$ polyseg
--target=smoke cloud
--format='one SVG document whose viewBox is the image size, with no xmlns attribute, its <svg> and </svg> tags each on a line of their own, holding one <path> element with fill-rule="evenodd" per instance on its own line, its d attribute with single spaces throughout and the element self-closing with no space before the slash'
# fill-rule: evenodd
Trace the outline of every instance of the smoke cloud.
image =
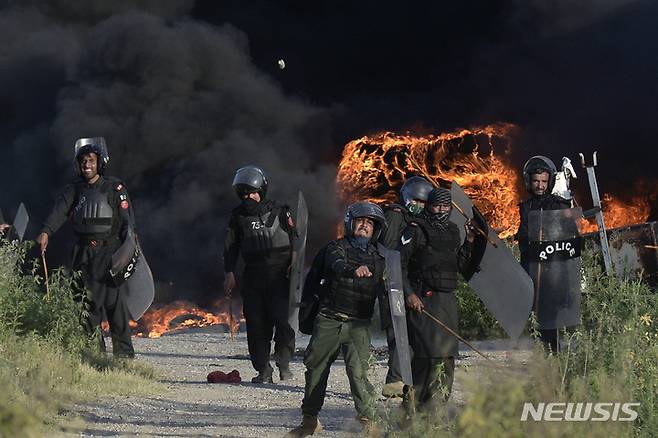
<svg viewBox="0 0 658 438">
<path fill-rule="evenodd" d="M 166 8 L 154 1 L 136 11 L 131 3 L 121 2 L 110 7 L 66 7 L 56 1 L 41 7 L 10 7 L 0 14 L 2 40 L 13 42 L 1 53 L 6 70 L 1 94 L 12 104 L 12 112 L 2 120 L 2 140 L 9 153 L 2 162 L 2 186 L 10 188 L 9 204 L 24 198 L 37 221 L 45 216 L 59 190 L 73 176 L 73 144 L 78 137 L 106 136 L 111 156 L 109 174 L 125 179 L 136 212 L 138 233 L 157 278 L 173 283 L 177 294 L 217 293 L 220 282 L 222 241 L 229 214 L 238 201 L 230 185 L 236 168 L 252 163 L 261 166 L 270 178 L 270 197 L 296 207 L 297 190 L 302 189 L 309 205 L 311 247 L 329 239 L 338 214 L 334 188 L 335 167 L 313 161 L 311 152 L 329 128 L 323 109 L 287 96 L 273 80 L 253 66 L 249 56 L 246 35 L 230 25 L 212 26 L 178 14 L 191 2 L 170 3 Z"/>
</svg>

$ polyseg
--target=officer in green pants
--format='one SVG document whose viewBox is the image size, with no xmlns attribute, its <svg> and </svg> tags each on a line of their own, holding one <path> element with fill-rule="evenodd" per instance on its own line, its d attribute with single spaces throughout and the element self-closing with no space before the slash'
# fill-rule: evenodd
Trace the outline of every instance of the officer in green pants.
<svg viewBox="0 0 658 438">
<path fill-rule="evenodd" d="M 385 225 L 384 213 L 378 205 L 367 202 L 358 202 L 348 207 L 345 219 L 345 237 L 329 243 L 324 252 L 324 281 L 328 282 L 321 300 L 319 313 L 315 320 L 312 336 L 306 351 L 305 395 L 302 404 L 303 419 L 301 425 L 289 432 L 288 437 L 302 437 L 312 435 L 322 429 L 318 416 L 323 404 L 331 365 L 342 350 L 344 356 L 347 374 L 357 414 L 357 419 L 368 428 L 374 413 L 374 397 L 373 388 L 367 378 L 370 341 L 370 322 L 377 296 L 385 298 L 384 274 L 385 260 L 379 250 L 376 242 Z"/>
</svg>

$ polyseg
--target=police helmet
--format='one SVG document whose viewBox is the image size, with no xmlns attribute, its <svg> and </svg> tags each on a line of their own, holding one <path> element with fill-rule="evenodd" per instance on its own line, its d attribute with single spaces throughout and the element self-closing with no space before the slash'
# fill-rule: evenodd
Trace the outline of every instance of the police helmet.
<svg viewBox="0 0 658 438">
<path fill-rule="evenodd" d="M 425 178 L 418 176 L 412 176 L 405 181 L 400 191 L 400 198 L 403 205 L 412 213 L 418 214 L 422 209 L 422 207 L 417 208 L 417 211 L 411 211 L 414 209 L 410 208 L 413 200 L 420 200 L 426 202 L 428 195 L 433 188 L 433 187 Z"/>
<path fill-rule="evenodd" d="M 259 193 L 261 198 L 265 198 L 268 185 L 268 180 L 263 170 L 257 166 L 249 165 L 237 170 L 232 184 L 239 198 L 242 199 L 246 194 L 253 193 Z"/>
<path fill-rule="evenodd" d="M 553 161 L 545 156 L 538 155 L 530 158 L 523 167 L 523 174 L 526 190 L 530 193 L 532 193 L 531 186 L 531 175 L 543 172 L 548 172 L 549 176 L 549 180 L 547 189 L 547 193 L 551 193 L 555 185 L 557 169 Z"/>
<path fill-rule="evenodd" d="M 386 226 L 386 221 L 384 213 L 381 207 L 376 204 L 369 202 L 363 201 L 354 203 L 348 206 L 344 220 L 345 235 L 349 236 L 353 235 L 354 229 L 354 223 L 355 219 L 365 217 L 372 219 L 374 222 L 374 226 L 372 240 L 377 241 Z"/>
<path fill-rule="evenodd" d="M 109 161 L 109 155 L 106 143 L 104 137 L 95 137 L 91 138 L 80 138 L 75 143 L 74 167 L 78 175 L 82 175 L 79 161 L 81 156 L 91 153 L 95 153 L 98 159 L 97 166 L 98 174 L 103 175 L 106 169 L 106 167 Z"/>
</svg>

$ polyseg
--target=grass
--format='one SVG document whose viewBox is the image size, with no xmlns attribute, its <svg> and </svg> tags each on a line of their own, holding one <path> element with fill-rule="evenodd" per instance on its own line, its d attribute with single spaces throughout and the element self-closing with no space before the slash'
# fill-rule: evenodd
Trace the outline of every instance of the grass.
<svg viewBox="0 0 658 438">
<path fill-rule="evenodd" d="M 136 361 L 116 359 L 94 350 L 92 342 L 79 323 L 85 315 L 85 306 L 76 295 L 73 278 L 62 270 L 53 271 L 50 280 L 50 295 L 45 295 L 40 263 L 26 260 L 25 255 L 28 248 L 0 241 L 0 389 L 0 436 L 40 436 L 64 429 L 74 423 L 67 411 L 67 407 L 106 395 L 144 395 L 159 392 L 162 387 L 157 381 L 153 369 Z"/>
<path fill-rule="evenodd" d="M 546 355 L 541 345 L 536 346 L 529 359 L 524 362 L 504 362 L 501 367 L 482 367 L 477 371 L 469 369 L 460 377 L 466 388 L 465 405 L 456 410 L 453 402 L 429 414 L 418 416 L 402 430 L 390 424 L 392 413 L 386 426 L 395 436 L 460 437 L 522 437 L 531 436 L 554 437 L 653 437 L 658 429 L 658 295 L 641 282 L 606 277 L 602 274 L 600 265 L 590 251 L 583 254 L 584 284 L 582 299 L 582 324 L 574 329 L 561 332 L 563 349 L 557 354 Z M 597 421 L 572 422 L 520 421 L 522 409 L 524 402 L 628 402 L 640 402 L 637 419 L 633 422 Z M 476 321 L 487 321 L 488 315 L 470 315 L 467 323 L 482 333 L 495 332 L 496 326 L 478 327 Z M 470 303 L 470 310 L 478 309 L 478 305 Z M 462 307 L 462 319 L 466 313 Z"/>
</svg>

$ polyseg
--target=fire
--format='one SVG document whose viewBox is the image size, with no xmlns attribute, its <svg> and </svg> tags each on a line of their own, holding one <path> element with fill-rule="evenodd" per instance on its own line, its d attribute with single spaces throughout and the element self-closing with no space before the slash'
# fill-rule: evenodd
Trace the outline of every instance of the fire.
<svg viewBox="0 0 658 438">
<path fill-rule="evenodd" d="M 388 132 L 363 137 L 350 142 L 345 146 L 338 168 L 337 182 L 341 199 L 345 204 L 364 199 L 379 203 L 397 202 L 400 188 L 405 179 L 413 175 L 424 176 L 437 184 L 446 185 L 454 180 L 461 186 L 484 215 L 491 227 L 503 238 L 512 236 L 518 228 L 519 222 L 518 203 L 527 196 L 521 182 L 520 169 L 510 163 L 508 156 L 519 128 L 511 124 L 496 124 L 483 127 L 459 130 L 438 135 L 415 136 L 410 134 L 398 135 Z M 608 194 L 603 194 L 602 199 L 606 227 L 611 228 L 647 221 L 650 213 L 650 196 L 635 196 L 629 204 Z M 635 193 L 651 193 L 655 197 L 655 183 L 644 182 L 637 185 Z M 583 232 L 597 231 L 595 221 L 585 222 Z"/>
<path fill-rule="evenodd" d="M 347 203 L 360 199 L 367 199 L 379 203 L 396 202 L 400 188 L 405 179 L 413 175 L 425 176 L 440 184 L 447 184 L 453 180 L 460 184 L 492 225 L 503 238 L 516 233 L 519 223 L 517 203 L 518 203 L 519 172 L 509 163 L 506 157 L 517 129 L 513 124 L 497 124 L 483 127 L 427 136 L 398 135 L 388 132 L 372 136 L 366 136 L 346 144 L 339 167 L 337 178 L 341 199 Z M 493 149 L 502 149 L 503 154 L 497 155 Z M 482 153 L 483 145 L 489 150 Z"/>
<path fill-rule="evenodd" d="M 632 198 L 630 202 L 623 201 L 608 194 L 604 194 L 601 201 L 606 229 L 621 227 L 632 224 L 642 223 L 647 221 L 651 210 L 649 199 L 647 196 L 637 195 Z M 581 231 L 583 233 L 598 232 L 598 227 L 595 219 L 584 221 Z"/>
<path fill-rule="evenodd" d="M 142 337 L 156 338 L 167 332 L 192 327 L 202 327 L 221 324 L 227 326 L 232 334 L 236 333 L 244 319 L 241 313 L 231 313 L 232 308 L 236 307 L 229 300 L 222 298 L 212 306 L 212 311 L 205 310 L 190 302 L 181 300 L 164 305 L 156 305 L 149 309 L 136 324 L 136 335 Z"/>
</svg>

